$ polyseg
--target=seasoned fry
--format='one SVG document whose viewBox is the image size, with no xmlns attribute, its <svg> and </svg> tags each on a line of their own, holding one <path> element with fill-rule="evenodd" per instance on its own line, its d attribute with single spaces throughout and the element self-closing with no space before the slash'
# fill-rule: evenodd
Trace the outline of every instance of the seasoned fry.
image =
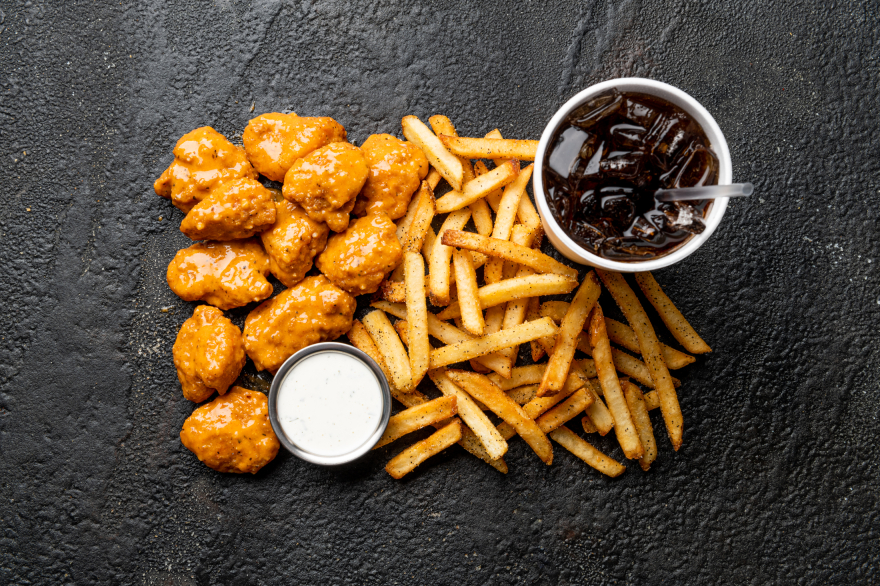
<svg viewBox="0 0 880 586">
<path fill-rule="evenodd" d="M 406 139 L 421 148 L 430 163 L 447 181 L 453 189 L 460 190 L 463 184 L 463 168 L 458 158 L 450 153 L 441 142 L 424 123 L 414 116 L 405 116 L 402 120 L 402 130 Z"/>
<path fill-rule="evenodd" d="M 404 238 L 400 240 L 401 245 L 404 251 L 420 252 L 427 233 L 430 228 L 435 212 L 435 203 L 433 193 L 429 185 L 423 181 L 419 191 L 416 195 L 418 199 L 415 213 Z"/>
<path fill-rule="evenodd" d="M 392 377 L 378 348 L 367 330 L 359 320 L 354 319 L 351 327 L 348 333 L 346 334 L 353 346 L 362 351 L 375 361 L 380 368 L 393 389 L 392 392 L 397 389 L 392 382 Z"/>
<path fill-rule="evenodd" d="M 409 354 L 413 387 L 417 386 L 424 377 L 430 364 L 430 356 L 431 348 L 428 337 L 427 315 L 428 316 L 425 285 L 424 264 L 422 256 L 417 251 L 405 251 L 404 256 L 406 299 L 408 311 L 408 328 Z"/>
<path fill-rule="evenodd" d="M 487 194 L 483 200 L 486 201 L 493 211 L 497 212 L 502 195 L 502 189 L 500 188 Z M 477 161 L 474 165 L 474 170 L 477 177 L 484 175 L 490 171 L 483 161 Z M 499 159 L 499 163 L 505 162 L 503 160 Z"/>
<path fill-rule="evenodd" d="M 601 287 L 598 279 L 594 272 L 590 271 L 579 288 L 561 324 L 554 348 L 538 392 L 539 397 L 557 393 L 562 387 L 567 377 L 577 344 L 578 335 L 582 330 L 591 310 L 598 300 L 601 293 Z"/>
<path fill-rule="evenodd" d="M 576 434 L 566 427 L 561 427 L 550 433 L 550 437 L 554 440 L 590 466 L 602 473 L 611 477 L 617 477 L 625 471 L 625 467 L 621 464 L 610 458 L 595 448 Z"/>
<path fill-rule="evenodd" d="M 433 229 L 433 228 L 429 226 L 426 232 L 424 241 L 421 250 L 422 254 L 425 259 L 426 264 L 430 264 L 431 255 L 436 238 L 436 234 Z"/>
<path fill-rule="evenodd" d="M 616 348 L 612 348 L 611 351 L 612 360 L 617 371 L 624 375 L 632 377 L 640 383 L 649 388 L 654 388 L 654 384 L 649 371 L 645 363 L 638 359 Z M 592 355 L 592 350 L 589 346 L 586 333 L 579 338 L 577 348 L 588 355 Z M 677 378 L 671 377 L 674 387 L 679 387 L 681 383 Z"/>
<path fill-rule="evenodd" d="M 678 450 L 682 444 L 683 428 L 683 419 L 677 395 L 669 372 L 663 359 L 659 341 L 646 313 L 632 290 L 620 274 L 597 270 L 600 278 L 612 296 L 638 337 L 640 350 L 660 398 L 661 408 L 668 434 L 674 449 Z"/>
<path fill-rule="evenodd" d="M 380 311 L 372 311 L 362 318 L 363 324 L 376 344 L 390 373 L 395 386 L 403 392 L 410 392 L 414 388 L 409 358 L 396 332 L 384 312 Z"/>
<path fill-rule="evenodd" d="M 577 285 L 576 281 L 557 274 L 535 274 L 502 281 L 479 288 L 478 295 L 480 306 L 484 309 L 512 301 L 536 295 L 547 295 L 568 293 Z M 437 315 L 440 320 L 452 319 L 461 315 L 459 303 L 453 303 Z"/>
<path fill-rule="evenodd" d="M 428 317 L 428 330 L 430 335 L 446 344 L 454 344 L 474 339 L 474 337 L 466 332 L 442 321 L 429 312 Z M 372 304 L 375 308 L 380 309 L 401 319 L 407 319 L 407 311 L 405 305 L 379 301 Z M 480 363 L 494 371 L 503 373 L 506 362 L 497 356 L 487 355 L 476 358 Z"/>
<path fill-rule="evenodd" d="M 428 119 L 434 134 L 438 136 L 444 134 L 450 136 L 458 136 L 456 129 L 448 117 L 441 115 L 434 115 Z M 463 168 L 463 185 L 475 177 L 471 163 L 469 159 L 464 157 L 457 157 L 461 163 Z"/>
<path fill-rule="evenodd" d="M 491 458 L 480 440 L 472 430 L 465 425 L 461 425 L 461 432 L 462 436 L 458 443 L 460 446 L 473 455 L 482 460 L 503 474 L 507 474 L 508 468 L 503 457 L 495 459 Z"/>
<path fill-rule="evenodd" d="M 468 393 L 483 403 L 494 413 L 514 428 L 519 435 L 527 442 L 541 459 L 548 465 L 552 463 L 552 448 L 546 436 L 540 429 L 534 420 L 529 417 L 526 412 L 485 376 L 464 371 L 450 370 L 447 375 Z"/>
<path fill-rule="evenodd" d="M 400 338 L 404 346 L 409 350 L 409 323 L 405 320 L 398 320 L 394 325 L 395 330 Z"/>
<path fill-rule="evenodd" d="M 506 391 L 506 394 L 519 405 L 524 405 L 531 401 L 535 396 L 539 385 L 534 384 L 532 385 L 525 385 Z"/>
<path fill-rule="evenodd" d="M 592 403 L 593 399 L 591 394 L 586 389 L 580 389 L 563 402 L 555 406 L 535 421 L 544 433 L 549 433 L 558 428 L 584 411 L 585 407 Z"/>
<path fill-rule="evenodd" d="M 529 267 L 539 273 L 549 273 L 558 274 L 573 279 L 577 279 L 578 271 L 536 250 L 506 241 L 482 236 L 459 230 L 446 230 L 440 238 L 444 245 L 474 250 L 491 256 L 498 257 Z"/>
<path fill-rule="evenodd" d="M 639 436 L 641 442 L 644 448 L 644 455 L 639 461 L 643 470 L 647 471 L 657 456 L 657 448 L 647 408 L 641 390 L 633 384 L 627 381 L 622 383 L 626 400 Z"/>
<path fill-rule="evenodd" d="M 491 235 L 494 228 L 492 216 L 488 203 L 484 199 L 480 199 L 472 203 L 469 207 L 471 211 L 477 233 L 486 236 Z"/>
<path fill-rule="evenodd" d="M 449 230 L 462 230 L 470 218 L 470 210 L 465 208 L 449 214 L 444 221 L 439 231 L 437 240 L 434 244 L 429 265 L 429 290 L 431 303 L 436 306 L 445 306 L 450 304 L 450 264 L 452 256 L 452 248 L 442 243 L 442 236 Z"/>
<path fill-rule="evenodd" d="M 458 442 L 462 436 L 460 421 L 456 419 L 437 431 L 429 437 L 414 444 L 390 460 L 386 466 L 386 470 L 394 479 L 400 479 L 430 457 Z"/>
<path fill-rule="evenodd" d="M 609 409 L 614 419 L 614 429 L 625 456 L 630 459 L 638 459 L 644 455 L 644 449 L 640 441 L 620 385 L 611 355 L 611 350 L 604 323 L 604 316 L 600 306 L 596 304 L 591 314 L 590 333 L 590 342 L 593 352 L 593 358 L 598 374 L 599 382 Z"/>
<path fill-rule="evenodd" d="M 539 384 L 543 377 L 547 364 L 536 364 L 513 368 L 510 377 L 506 379 L 496 374 L 489 375 L 488 378 L 495 384 L 506 391 L 519 387 Z M 574 390 L 581 388 L 584 384 L 585 377 L 578 376 L 582 374 L 573 370 L 569 375 L 566 382 L 565 387 Z"/>
<path fill-rule="evenodd" d="M 687 350 L 692 353 L 699 354 L 711 352 L 711 348 L 699 335 L 669 298 L 663 291 L 651 273 L 644 272 L 635 274 L 636 281 L 648 300 L 660 315 L 661 319 L 675 339 Z"/>
<path fill-rule="evenodd" d="M 439 172 L 433 167 L 430 171 L 424 180 L 428 183 L 432 190 L 435 190 L 440 181 L 442 177 Z"/>
<path fill-rule="evenodd" d="M 611 342 L 619 345 L 626 349 L 636 353 L 640 352 L 638 341 L 634 331 L 627 325 L 607 317 L 605 319 L 607 333 Z M 664 359 L 669 369 L 678 369 L 692 363 L 696 360 L 694 357 L 661 343 L 661 347 Z M 547 301 L 541 305 L 540 315 L 553 318 L 555 322 L 560 323 L 569 307 L 569 303 L 562 301 Z"/>
<path fill-rule="evenodd" d="M 420 203 L 420 197 L 414 196 L 410 201 L 405 215 L 397 222 L 396 235 L 401 244 L 405 238 L 414 219 Z"/>
<path fill-rule="evenodd" d="M 506 305 L 501 329 L 509 329 L 524 322 L 528 308 L 530 298 L 523 298 L 509 301 Z M 530 246 L 536 232 L 522 225 L 516 225 L 512 231 L 511 241 L 525 246 Z M 503 279 L 510 279 L 529 276 L 535 273 L 529 268 L 516 265 L 508 262 L 504 266 Z M 511 366 L 515 363 L 519 350 L 518 345 L 500 352 L 508 361 Z M 515 270 L 515 275 L 507 275 L 508 265 Z"/>
<path fill-rule="evenodd" d="M 580 385 L 574 385 L 564 388 L 561 392 L 549 397 L 536 397 L 523 406 L 523 409 L 527 415 L 533 419 L 537 419 L 543 414 L 556 405 L 566 399 L 574 393 L 584 387 L 583 380 Z M 507 440 L 511 439 L 517 432 L 512 426 L 504 422 L 497 427 L 500 434 Z"/>
<path fill-rule="evenodd" d="M 539 141 L 535 140 L 524 140 L 454 137 L 440 134 L 439 138 L 449 151 L 458 156 L 471 159 L 486 158 L 490 159 L 505 158 L 529 161 L 534 161 Z"/>
<path fill-rule="evenodd" d="M 595 433 L 599 430 L 596 427 L 587 415 L 584 415 L 581 420 L 582 425 L 585 433 Z"/>
<path fill-rule="evenodd" d="M 533 321 L 541 317 L 539 312 L 540 304 L 540 298 L 536 296 L 529 299 L 529 304 L 527 308 L 525 321 Z M 538 340 L 530 342 L 531 352 L 531 357 L 533 362 L 537 362 L 544 356 L 545 350 Z"/>
<path fill-rule="evenodd" d="M 447 397 L 455 397 L 457 401 L 459 416 L 480 440 L 490 458 L 494 460 L 502 457 L 508 449 L 508 445 L 480 407 L 476 405 L 472 398 L 449 378 L 445 369 L 437 369 L 429 372 L 430 377 L 440 391 Z"/>
<path fill-rule="evenodd" d="M 406 288 L 404 282 L 397 282 L 385 280 L 380 285 L 375 295 L 375 298 L 397 303 L 405 303 Z"/>
<path fill-rule="evenodd" d="M 644 394 L 644 399 L 646 407 L 649 411 L 660 408 L 659 396 L 657 391 L 651 391 Z"/>
<path fill-rule="evenodd" d="M 570 371 L 586 379 L 595 379 L 597 375 L 594 361 L 591 359 L 579 359 L 573 361 Z"/>
<path fill-rule="evenodd" d="M 595 425 L 600 435 L 605 436 L 614 426 L 614 420 L 610 412 L 604 402 L 598 395 L 596 391 L 597 385 L 591 381 L 584 385 L 591 391 L 594 399 L 593 403 L 585 409 L 587 415 Z"/>
<path fill-rule="evenodd" d="M 373 449 L 379 448 L 390 443 L 403 436 L 414 431 L 450 418 L 457 414 L 457 400 L 455 396 L 444 396 L 416 406 L 412 407 L 390 417 L 385 432 Z"/>
<path fill-rule="evenodd" d="M 495 190 L 503 187 L 515 180 L 520 171 L 518 161 L 507 161 L 500 166 L 464 184 L 461 190 L 452 191 L 440 197 L 436 202 L 437 213 L 448 213 L 469 205 Z"/>
<path fill-rule="evenodd" d="M 542 226 L 540 217 L 529 197 L 526 192 L 521 199 L 517 214 L 520 222 L 536 230 L 540 229 Z"/>
<path fill-rule="evenodd" d="M 502 240 L 509 240 L 516 216 L 520 200 L 522 198 L 532 174 L 533 166 L 530 165 L 520 171 L 519 175 L 504 190 L 498 209 L 491 237 Z M 489 260 L 484 269 L 485 283 L 493 283 L 501 280 L 504 260 L 496 257 Z"/>
<path fill-rule="evenodd" d="M 549 318 L 542 318 L 533 322 L 524 323 L 509 330 L 497 332 L 483 337 L 457 343 L 433 350 L 431 354 L 431 368 L 436 368 L 486 355 L 495 351 L 555 333 L 557 328 Z"/>
<path fill-rule="evenodd" d="M 458 305 L 465 330 L 476 336 L 483 335 L 485 327 L 481 304 L 478 294 L 478 287 L 475 272 L 470 254 L 466 251 L 455 249 L 453 253 L 453 263 L 455 272 L 458 295 Z"/>
</svg>

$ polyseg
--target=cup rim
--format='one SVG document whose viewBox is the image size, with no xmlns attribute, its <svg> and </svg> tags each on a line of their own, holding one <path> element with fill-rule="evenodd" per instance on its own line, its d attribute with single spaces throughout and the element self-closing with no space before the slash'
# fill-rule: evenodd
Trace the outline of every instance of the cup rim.
<svg viewBox="0 0 880 586">
<path fill-rule="evenodd" d="M 543 180 L 543 164 L 552 135 L 558 126 L 569 113 L 592 97 L 611 88 L 649 94 L 665 99 L 682 108 L 702 127 L 719 162 L 718 185 L 726 185 L 732 183 L 732 164 L 726 139 L 717 123 L 708 111 L 691 96 L 682 90 L 665 83 L 645 78 L 630 77 L 612 79 L 590 86 L 574 95 L 552 117 L 541 135 L 534 164 L 535 168 L 532 179 L 535 201 L 545 231 L 551 241 L 561 254 L 575 262 L 617 272 L 639 272 L 655 270 L 677 263 L 694 252 L 707 241 L 720 224 L 728 205 L 729 198 L 717 198 L 710 205 L 709 212 L 705 219 L 706 229 L 668 254 L 650 260 L 625 262 L 606 259 L 591 252 L 575 242 L 563 229 L 553 216 L 547 203 Z"/>
<path fill-rule="evenodd" d="M 303 348 L 286 359 L 273 378 L 268 398 L 269 416 L 272 427 L 280 443 L 291 453 L 299 458 L 308 462 L 325 466 L 336 466 L 352 462 L 372 450 L 386 430 L 391 411 L 391 395 L 388 381 L 378 364 L 364 352 L 352 346 L 338 342 L 321 342 Z M 304 450 L 289 440 L 278 421 L 277 400 L 281 385 L 288 371 L 309 356 L 323 352 L 337 352 L 351 355 L 365 364 L 377 378 L 382 393 L 383 407 L 381 419 L 377 428 L 362 445 L 348 453 L 336 456 L 323 456 Z"/>
</svg>

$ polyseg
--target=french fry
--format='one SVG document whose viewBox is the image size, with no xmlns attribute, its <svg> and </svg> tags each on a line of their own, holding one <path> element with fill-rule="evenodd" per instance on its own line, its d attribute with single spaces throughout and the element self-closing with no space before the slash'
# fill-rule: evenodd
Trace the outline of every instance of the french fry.
<svg viewBox="0 0 880 586">
<path fill-rule="evenodd" d="M 462 436 L 458 443 L 460 446 L 473 455 L 482 460 L 503 474 L 507 474 L 508 468 L 503 457 L 495 459 L 491 458 L 480 440 L 472 430 L 465 425 L 461 425 L 461 432 Z"/>
<path fill-rule="evenodd" d="M 557 328 L 549 318 L 542 318 L 533 322 L 524 323 L 509 330 L 501 331 L 478 338 L 457 343 L 433 350 L 431 354 L 431 368 L 437 368 L 483 356 L 502 349 L 555 333 Z"/>
<path fill-rule="evenodd" d="M 474 339 L 474 337 L 466 332 L 442 321 L 429 312 L 428 317 L 428 334 L 446 344 L 454 344 Z M 372 304 L 374 308 L 380 309 L 401 319 L 407 319 L 407 311 L 405 305 L 379 301 Z M 494 371 L 503 373 L 506 363 L 502 358 L 491 355 L 487 355 L 476 358 L 480 363 Z"/>
<path fill-rule="evenodd" d="M 431 350 L 427 322 L 428 315 L 425 283 L 424 262 L 422 257 L 417 251 L 405 251 L 404 255 L 406 300 L 408 311 L 408 338 L 409 355 L 413 388 L 424 378 L 430 364 L 430 354 Z"/>
<path fill-rule="evenodd" d="M 653 276 L 650 272 L 635 273 L 635 280 L 648 300 L 658 313 L 661 319 L 675 339 L 687 350 L 692 353 L 699 354 L 711 352 L 709 345 L 703 340 L 670 299 L 663 291 Z"/>
<path fill-rule="evenodd" d="M 439 138 L 449 151 L 458 156 L 473 159 L 483 158 L 494 159 L 502 158 L 534 161 L 539 141 L 535 140 L 524 140 L 454 137 L 440 134 Z"/>
<path fill-rule="evenodd" d="M 536 230 L 540 229 L 542 226 L 540 217 L 529 197 L 526 192 L 521 199 L 517 214 L 520 222 Z"/>
<path fill-rule="evenodd" d="M 380 285 L 375 295 L 375 298 L 397 303 L 405 303 L 406 293 L 405 285 L 403 282 L 399 282 L 384 280 Z"/>
<path fill-rule="evenodd" d="M 444 221 L 438 233 L 438 237 L 434 244 L 429 265 L 429 290 L 431 303 L 436 306 L 445 306 L 450 304 L 450 264 L 452 256 L 452 248 L 442 243 L 442 235 L 449 230 L 462 230 L 470 218 L 470 210 L 465 208 L 449 214 Z"/>
<path fill-rule="evenodd" d="M 516 216 L 520 200 L 522 198 L 532 174 L 533 166 L 530 165 L 520 171 L 519 175 L 504 190 L 498 209 L 491 237 L 502 240 L 509 240 Z M 504 260 L 496 257 L 489 260 L 484 269 L 484 276 L 487 283 L 493 283 L 501 280 Z"/>
<path fill-rule="evenodd" d="M 392 382 L 392 377 L 378 348 L 367 330 L 359 320 L 354 319 L 351 327 L 346 335 L 353 346 L 362 351 L 375 361 L 380 368 L 392 387 L 396 389 Z"/>
<path fill-rule="evenodd" d="M 485 327 L 481 304 L 478 295 L 478 287 L 475 272 L 470 254 L 466 251 L 455 249 L 453 253 L 453 264 L 455 272 L 458 295 L 458 305 L 465 330 L 476 336 L 483 335 Z"/>
<path fill-rule="evenodd" d="M 644 394 L 644 399 L 646 407 L 649 411 L 660 408 L 659 396 L 657 391 L 651 391 Z"/>
<path fill-rule="evenodd" d="M 440 237 L 444 245 L 474 250 L 490 256 L 498 257 L 530 268 L 539 273 L 551 273 L 561 275 L 573 279 L 577 279 L 578 271 L 536 250 L 506 241 L 482 236 L 459 230 L 446 230 Z"/>
<path fill-rule="evenodd" d="M 525 321 L 533 321 L 541 317 L 539 312 L 540 304 L 540 298 L 536 296 L 529 299 L 529 304 L 527 308 Z M 531 352 L 531 357 L 533 362 L 537 362 L 544 356 L 545 350 L 538 340 L 530 342 Z"/>
<path fill-rule="evenodd" d="M 402 244 L 415 217 L 419 207 L 420 199 L 418 196 L 419 192 L 417 192 L 411 199 L 406 213 L 397 223 L 396 234 L 398 239 Z"/>
<path fill-rule="evenodd" d="M 642 392 L 637 386 L 629 382 L 623 382 L 622 386 L 624 390 L 625 397 L 641 442 L 644 448 L 644 455 L 639 461 L 643 470 L 647 472 L 657 455 L 657 448 L 652 427 Z"/>
<path fill-rule="evenodd" d="M 449 192 L 436 200 L 437 213 L 448 213 L 462 208 L 469 205 L 475 201 L 483 198 L 491 192 L 507 185 L 516 179 L 520 169 L 518 161 L 508 161 L 496 168 L 466 183 L 462 189 Z"/>
<path fill-rule="evenodd" d="M 373 311 L 363 317 L 362 322 L 376 344 L 391 375 L 391 379 L 396 387 L 404 393 L 412 391 L 414 388 L 409 358 L 396 332 L 384 312 L 380 311 Z"/>
<path fill-rule="evenodd" d="M 500 188 L 488 194 L 484 199 L 493 211 L 497 212 L 502 195 L 502 189 Z M 477 161 L 474 165 L 474 170 L 477 177 L 484 175 L 490 171 L 483 161 Z M 504 162 L 500 158 L 498 162 Z"/>
<path fill-rule="evenodd" d="M 592 311 L 590 329 L 590 344 L 593 350 L 593 358 L 598 374 L 599 382 L 609 409 L 614 419 L 614 429 L 619 443 L 627 459 L 638 459 L 644 455 L 644 449 L 641 443 L 620 385 L 611 355 L 611 350 L 604 323 L 604 316 L 601 308 L 597 303 Z"/>
<path fill-rule="evenodd" d="M 594 433 L 598 432 L 598 430 L 591 420 L 588 415 L 584 415 L 581 421 L 583 429 L 584 429 L 585 433 Z"/>
<path fill-rule="evenodd" d="M 450 136 L 458 136 L 456 129 L 449 118 L 443 115 L 434 115 L 429 118 L 429 123 L 433 131 L 436 136 L 443 134 Z M 469 159 L 464 157 L 457 157 L 461 163 L 463 168 L 463 185 L 475 177 L 472 165 Z"/>
<path fill-rule="evenodd" d="M 525 385 L 506 391 L 506 394 L 519 405 L 524 405 L 531 401 L 535 396 L 539 385 L 534 384 L 532 385 Z"/>
<path fill-rule="evenodd" d="M 455 396 L 444 396 L 416 406 L 411 407 L 390 417 L 385 431 L 373 449 L 377 449 L 390 443 L 403 436 L 438 422 L 451 418 L 457 414 L 457 400 Z"/>
<path fill-rule="evenodd" d="M 612 296 L 638 337 L 641 353 L 659 395 L 662 412 L 667 431 L 674 449 L 678 450 L 682 444 L 683 428 L 683 419 L 677 395 L 669 372 L 663 359 L 659 341 L 646 313 L 634 293 L 621 274 L 597 270 L 600 278 Z"/>
<path fill-rule="evenodd" d="M 546 436 L 540 429 L 534 420 L 529 417 L 526 412 L 485 376 L 464 371 L 450 370 L 447 374 L 456 384 L 463 388 L 466 392 L 482 402 L 494 413 L 514 428 L 544 462 L 549 465 L 552 463 L 552 447 Z"/>
<path fill-rule="evenodd" d="M 640 352 L 638 341 L 634 331 L 627 325 L 606 316 L 605 321 L 608 336 L 611 342 L 619 345 L 626 349 L 636 353 Z M 693 356 L 679 351 L 667 345 L 660 343 L 664 359 L 669 369 L 678 369 L 692 363 L 696 360 Z M 555 322 L 560 323 L 569 307 L 569 303 L 562 301 L 548 301 L 541 304 L 540 315 L 553 318 Z"/>
<path fill-rule="evenodd" d="M 558 428 L 584 411 L 585 407 L 593 401 L 591 394 L 586 390 L 582 388 L 574 393 L 567 399 L 546 412 L 535 421 L 544 433 L 549 433 Z"/>
<path fill-rule="evenodd" d="M 547 295 L 568 293 L 575 288 L 577 282 L 567 277 L 555 274 L 534 274 L 501 281 L 479 288 L 477 292 L 481 308 L 486 308 L 500 305 L 511 301 L 538 295 Z M 459 304 L 454 302 L 438 314 L 438 318 L 442 320 L 452 319 L 461 315 Z"/>
<path fill-rule="evenodd" d="M 398 320 L 394 325 L 395 330 L 404 346 L 409 350 L 409 323 L 405 320 Z"/>
<path fill-rule="evenodd" d="M 595 425 L 600 435 L 605 436 L 614 426 L 614 420 L 610 412 L 605 404 L 596 391 L 598 385 L 589 380 L 585 385 L 592 393 L 594 400 L 592 404 L 585 409 L 587 415 Z"/>
<path fill-rule="evenodd" d="M 402 130 L 406 139 L 416 145 L 423 151 L 429 162 L 455 190 L 461 190 L 463 183 L 463 168 L 458 158 L 450 153 L 428 127 L 415 116 L 405 116 L 402 120 Z"/>
<path fill-rule="evenodd" d="M 601 287 L 598 279 L 594 272 L 590 271 L 579 288 L 561 324 L 554 348 L 538 392 L 539 397 L 557 393 L 562 387 L 568 375 L 577 344 L 578 335 L 582 331 L 591 310 L 598 300 L 601 293 Z"/>
<path fill-rule="evenodd" d="M 480 199 L 472 203 L 469 207 L 472 213 L 472 217 L 478 234 L 488 236 L 492 234 L 494 227 L 492 213 L 488 204 L 485 199 Z"/>
<path fill-rule="evenodd" d="M 535 397 L 522 407 L 524 411 L 530 418 L 537 420 L 543 414 L 559 403 L 560 403 L 579 390 L 584 387 L 584 380 L 578 385 L 574 385 L 568 386 L 555 395 L 548 397 Z M 507 440 L 511 439 L 518 432 L 509 424 L 503 421 L 498 427 L 499 433 Z"/>
<path fill-rule="evenodd" d="M 487 375 L 490 380 L 505 391 L 524 386 L 539 385 L 544 375 L 547 364 L 536 364 L 513 368 L 510 377 L 506 379 L 496 374 Z M 565 388 L 570 388 L 574 391 L 582 387 L 586 377 L 573 370 L 569 375 L 566 381 Z"/>
<path fill-rule="evenodd" d="M 435 190 L 440 181 L 442 177 L 439 172 L 435 168 L 431 168 L 430 172 L 428 174 L 425 179 L 425 180 L 429 185 L 431 187 L 432 191 Z"/>
<path fill-rule="evenodd" d="M 625 471 L 625 467 L 604 454 L 566 427 L 561 427 L 550 433 L 550 437 L 580 459 L 593 468 L 610 477 L 617 477 Z"/>
<path fill-rule="evenodd" d="M 524 322 L 528 308 L 530 298 L 522 298 L 509 301 L 505 306 L 502 329 L 509 329 Z M 521 224 L 514 227 L 511 234 L 511 241 L 515 243 L 530 246 L 536 232 Z M 521 267 L 512 263 L 505 263 L 502 276 L 505 280 L 533 275 L 534 273 L 529 267 Z M 519 350 L 518 345 L 504 350 L 500 352 L 512 367 L 516 360 Z M 514 270 L 514 275 L 507 275 L 508 265 Z"/>
<path fill-rule="evenodd" d="M 403 250 L 406 251 L 419 252 L 424 242 L 427 232 L 431 227 L 431 223 L 435 213 L 435 203 L 433 193 L 428 183 L 423 181 L 419 191 L 416 196 L 418 200 L 416 211 L 405 236 L 400 242 Z"/>
<path fill-rule="evenodd" d="M 638 359 L 622 351 L 615 348 L 611 348 L 611 352 L 612 360 L 617 371 L 624 375 L 631 377 L 647 387 L 653 389 L 654 384 L 649 371 L 645 363 Z M 587 339 L 587 334 L 583 334 L 578 341 L 577 349 L 582 351 L 588 355 L 592 356 L 592 350 Z M 681 384 L 679 379 L 671 377 L 674 387 L 678 388 Z"/>
<path fill-rule="evenodd" d="M 422 247 L 421 251 L 425 260 L 426 264 L 430 264 L 431 253 L 436 239 L 436 234 L 433 229 L 433 228 L 429 226 L 426 232 L 424 241 Z"/>
<path fill-rule="evenodd" d="M 455 397 L 457 401 L 459 416 L 480 440 L 490 458 L 495 459 L 501 458 L 507 451 L 508 445 L 480 407 L 476 405 L 472 398 L 449 378 L 445 369 L 437 369 L 429 372 L 430 377 L 440 391 L 447 397 Z"/>
<path fill-rule="evenodd" d="M 386 470 L 394 479 L 400 479 L 430 457 L 458 442 L 462 436 L 460 421 L 456 419 L 451 422 L 427 438 L 412 445 L 390 460 L 386 466 Z"/>
<path fill-rule="evenodd" d="M 579 359 L 573 361 L 570 371 L 586 379 L 595 379 L 597 375 L 594 361 L 591 359 Z"/>
</svg>

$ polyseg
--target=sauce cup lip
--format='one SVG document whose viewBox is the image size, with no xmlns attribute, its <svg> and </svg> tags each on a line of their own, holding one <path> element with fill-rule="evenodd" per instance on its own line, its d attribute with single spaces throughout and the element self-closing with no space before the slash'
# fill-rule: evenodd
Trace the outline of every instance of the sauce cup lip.
<svg viewBox="0 0 880 586">
<path fill-rule="evenodd" d="M 630 77 L 612 79 L 587 87 L 568 100 L 552 117 L 541 135 L 534 164 L 533 187 L 536 205 L 545 231 L 554 247 L 567 258 L 577 263 L 617 272 L 639 272 L 656 270 L 679 262 L 694 252 L 706 242 L 719 225 L 728 205 L 729 198 L 718 198 L 711 203 L 705 220 L 706 229 L 666 255 L 651 260 L 626 262 L 610 260 L 595 254 L 576 243 L 563 229 L 552 215 L 547 202 L 543 181 L 543 165 L 552 135 L 562 120 L 577 107 L 598 94 L 612 88 L 624 91 L 650 94 L 664 99 L 684 109 L 703 129 L 719 162 L 719 185 L 732 184 L 732 163 L 728 146 L 720 127 L 708 111 L 689 94 L 669 84 L 645 78 Z"/>
<path fill-rule="evenodd" d="M 336 466 L 351 462 L 359 458 L 371 450 L 385 432 L 391 414 L 391 396 L 389 384 L 383 372 L 376 362 L 365 353 L 354 347 L 340 342 L 321 342 L 303 348 L 285 360 L 272 381 L 268 399 L 270 423 L 281 444 L 290 452 L 301 459 L 312 463 L 327 466 Z M 281 385 L 287 373 L 303 359 L 321 352 L 338 352 L 350 355 L 361 361 L 372 371 L 379 383 L 383 400 L 382 416 L 378 427 L 361 446 L 346 454 L 335 456 L 324 456 L 309 452 L 297 446 L 286 437 L 278 419 L 277 401 Z"/>
</svg>

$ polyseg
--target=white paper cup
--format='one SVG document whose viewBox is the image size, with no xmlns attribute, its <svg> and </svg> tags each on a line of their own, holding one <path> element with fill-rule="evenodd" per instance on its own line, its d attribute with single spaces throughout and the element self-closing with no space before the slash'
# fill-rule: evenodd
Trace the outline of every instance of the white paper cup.
<svg viewBox="0 0 880 586">
<path fill-rule="evenodd" d="M 565 256 L 575 262 L 618 272 L 639 272 L 656 270 L 679 262 L 698 249 L 712 234 L 719 225 L 727 207 L 729 198 L 719 198 L 710 203 L 704 220 L 706 229 L 670 252 L 660 257 L 647 260 L 626 262 L 610 260 L 597 255 L 581 246 L 568 236 L 552 215 L 546 199 L 546 193 L 543 181 L 543 167 L 552 136 L 564 119 L 576 108 L 601 93 L 613 88 L 623 92 L 637 92 L 659 97 L 680 107 L 692 117 L 703 129 L 718 160 L 719 186 L 732 183 L 732 164 L 727 143 L 718 125 L 706 109 L 688 94 L 679 89 L 664 83 L 642 78 L 619 78 L 593 85 L 575 95 L 559 109 L 546 126 L 539 143 L 533 176 L 534 195 L 538 211 L 542 220 L 544 230 L 553 245 Z"/>
</svg>

